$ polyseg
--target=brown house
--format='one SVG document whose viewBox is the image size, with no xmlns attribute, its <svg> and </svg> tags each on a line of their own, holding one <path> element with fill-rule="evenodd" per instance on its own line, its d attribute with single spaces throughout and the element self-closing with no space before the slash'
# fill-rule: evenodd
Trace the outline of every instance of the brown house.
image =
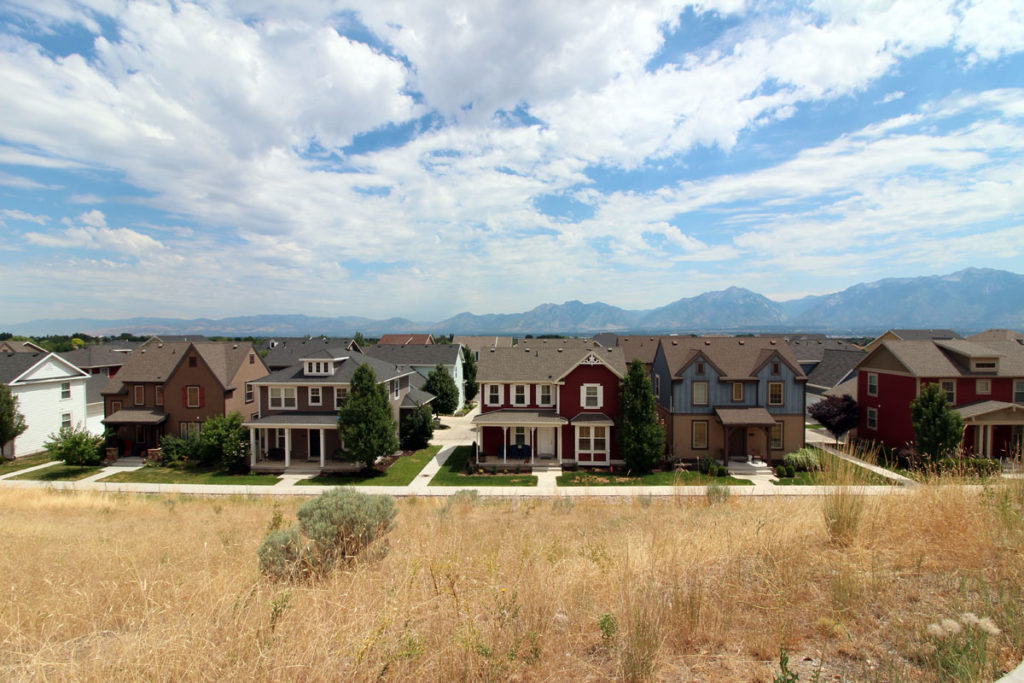
<svg viewBox="0 0 1024 683">
<path fill-rule="evenodd" d="M 166 434 L 181 436 L 197 434 L 208 417 L 239 412 L 245 417 L 255 411 L 255 398 L 251 383 L 268 374 L 268 369 L 251 343 L 229 342 L 168 342 L 150 341 L 130 355 L 121 369 L 103 392 L 105 424 L 117 431 L 122 443 L 122 453 L 133 454 L 158 446 L 160 437 Z"/>
</svg>

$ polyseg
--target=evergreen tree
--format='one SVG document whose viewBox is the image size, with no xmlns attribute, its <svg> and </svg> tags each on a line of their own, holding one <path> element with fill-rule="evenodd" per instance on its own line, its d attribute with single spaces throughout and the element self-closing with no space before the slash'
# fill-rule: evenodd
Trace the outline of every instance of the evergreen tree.
<svg viewBox="0 0 1024 683">
<path fill-rule="evenodd" d="M 369 343 L 367 341 L 361 332 L 357 331 L 353 340 L 357 346 L 361 349 Z"/>
<path fill-rule="evenodd" d="M 956 454 L 963 439 L 964 425 L 962 417 L 952 408 L 943 389 L 937 384 L 930 384 L 922 388 L 920 395 L 911 402 L 911 414 L 918 452 L 934 461 Z"/>
<path fill-rule="evenodd" d="M 431 404 L 435 413 L 448 415 L 453 413 L 458 406 L 459 393 L 454 380 L 443 365 L 439 362 L 428 376 L 422 388 L 435 396 L 435 400 Z"/>
<path fill-rule="evenodd" d="M 433 435 L 434 426 L 432 410 L 429 405 L 423 405 L 406 415 L 400 426 L 400 439 L 402 448 L 408 450 L 417 450 L 427 447 Z"/>
<path fill-rule="evenodd" d="M 464 346 L 462 350 L 463 354 L 463 374 L 465 382 L 465 397 L 467 401 L 475 398 L 478 391 L 478 385 L 476 381 L 477 370 L 477 366 L 474 353 L 470 348 Z"/>
<path fill-rule="evenodd" d="M 12 393 L 6 384 L 0 384 L 0 461 L 5 457 L 6 445 L 26 431 L 27 427 L 24 416 L 18 411 L 18 399 Z M 13 444 L 11 450 L 13 458 Z"/>
<path fill-rule="evenodd" d="M 658 421 L 656 405 L 650 380 L 644 365 L 639 359 L 634 359 L 629 366 L 627 374 L 620 387 L 620 405 L 621 417 L 617 433 L 621 455 L 630 471 L 637 473 L 649 472 L 664 454 L 665 438 L 664 430 Z"/>
<path fill-rule="evenodd" d="M 841 396 L 828 396 L 811 406 L 808 411 L 811 416 L 827 429 L 835 437 L 837 444 L 840 437 L 851 429 L 857 426 L 859 418 L 859 407 L 854 399 L 849 394 Z"/>
<path fill-rule="evenodd" d="M 338 425 L 339 435 L 345 447 L 343 457 L 349 460 L 363 463 L 365 467 L 372 467 L 378 458 L 392 454 L 399 448 L 395 420 L 385 387 L 378 384 L 373 369 L 365 362 L 355 370 L 351 381 L 349 394 L 339 411 Z"/>
</svg>

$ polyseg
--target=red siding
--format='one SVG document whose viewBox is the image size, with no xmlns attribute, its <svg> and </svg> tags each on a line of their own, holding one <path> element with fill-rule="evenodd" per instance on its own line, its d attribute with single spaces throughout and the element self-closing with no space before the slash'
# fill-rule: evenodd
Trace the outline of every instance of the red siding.
<svg viewBox="0 0 1024 683">
<path fill-rule="evenodd" d="M 867 396 L 867 370 L 861 370 L 858 374 L 858 402 L 861 408 L 858 436 L 865 439 L 879 441 L 890 447 L 901 447 L 915 440 L 910 417 L 909 404 L 917 395 L 917 379 L 910 377 L 878 372 L 878 396 Z M 867 427 L 867 408 L 874 408 L 878 410 L 878 430 L 872 430 Z"/>
</svg>

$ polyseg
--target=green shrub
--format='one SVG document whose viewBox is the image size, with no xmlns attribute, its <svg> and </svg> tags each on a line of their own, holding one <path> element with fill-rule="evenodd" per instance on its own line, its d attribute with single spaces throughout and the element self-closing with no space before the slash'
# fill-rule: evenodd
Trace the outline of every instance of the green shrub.
<svg viewBox="0 0 1024 683">
<path fill-rule="evenodd" d="M 795 452 L 786 454 L 782 463 L 788 467 L 792 467 L 796 471 L 816 471 L 821 468 L 820 457 L 817 451 L 812 448 L 803 448 Z"/>
<path fill-rule="evenodd" d="M 715 459 L 705 455 L 698 460 L 698 471 L 715 477 L 719 464 Z"/>
<path fill-rule="evenodd" d="M 64 461 L 65 465 L 92 466 L 101 464 L 104 460 L 103 437 L 91 434 L 83 427 L 63 427 L 55 434 L 51 434 L 44 446 L 52 459 Z"/>
<path fill-rule="evenodd" d="M 335 489 L 303 504 L 297 512 L 299 525 L 286 531 L 278 529 L 270 532 L 259 549 L 260 566 L 262 571 L 273 578 L 286 579 L 321 576 L 327 573 L 341 561 L 350 561 L 390 530 L 397 512 L 392 497 L 365 494 L 347 489 Z"/>
<path fill-rule="evenodd" d="M 200 447 L 199 439 L 195 436 L 181 437 L 177 437 L 173 435 L 165 435 L 160 440 L 160 446 L 163 459 L 165 463 L 179 463 L 197 460 Z"/>
<path fill-rule="evenodd" d="M 247 472 L 249 464 L 249 431 L 243 426 L 243 419 L 240 413 L 234 412 L 226 416 L 216 416 L 208 418 L 204 424 L 199 436 L 199 458 L 201 463 L 207 465 L 216 465 L 230 472 Z"/>
<path fill-rule="evenodd" d="M 796 476 L 796 472 L 795 468 L 791 465 L 784 465 L 786 469 L 787 477 L 789 478 L 793 478 Z"/>
<path fill-rule="evenodd" d="M 777 478 L 782 479 L 788 477 L 788 473 L 787 469 L 785 465 L 778 465 L 775 469 L 775 474 Z"/>
<path fill-rule="evenodd" d="M 427 447 L 433 435 L 434 427 L 432 408 L 428 405 L 423 405 L 405 416 L 400 425 L 400 439 L 401 447 L 406 450 L 419 450 Z"/>
</svg>

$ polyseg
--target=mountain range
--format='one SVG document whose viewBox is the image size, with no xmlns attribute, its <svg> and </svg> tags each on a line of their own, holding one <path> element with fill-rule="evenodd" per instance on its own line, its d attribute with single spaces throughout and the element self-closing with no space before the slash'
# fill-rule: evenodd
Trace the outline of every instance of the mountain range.
<svg viewBox="0 0 1024 683">
<path fill-rule="evenodd" d="M 352 336 L 358 331 L 369 337 L 385 333 L 427 331 L 435 333 L 524 335 L 547 333 L 580 335 L 604 332 L 716 332 L 723 333 L 804 331 L 851 335 L 872 335 L 891 328 L 949 328 L 965 333 L 991 328 L 1024 329 L 1024 275 L 1001 270 L 970 268 L 946 275 L 888 279 L 858 284 L 836 293 L 778 302 L 745 288 L 733 287 L 677 300 L 662 307 L 646 310 L 629 310 L 599 302 L 568 301 L 562 304 L 544 304 L 524 313 L 479 315 L 466 312 L 438 322 L 419 322 L 401 318 L 378 320 L 362 317 L 319 317 L 300 315 L 258 315 L 210 319 L 133 318 L 114 320 L 84 318 L 36 320 L 14 325 L 7 331 L 26 335 L 69 334 L 75 332 L 106 335 L 127 332 L 138 334 L 197 334 L 235 336 L 300 336 L 307 335 Z"/>
</svg>

